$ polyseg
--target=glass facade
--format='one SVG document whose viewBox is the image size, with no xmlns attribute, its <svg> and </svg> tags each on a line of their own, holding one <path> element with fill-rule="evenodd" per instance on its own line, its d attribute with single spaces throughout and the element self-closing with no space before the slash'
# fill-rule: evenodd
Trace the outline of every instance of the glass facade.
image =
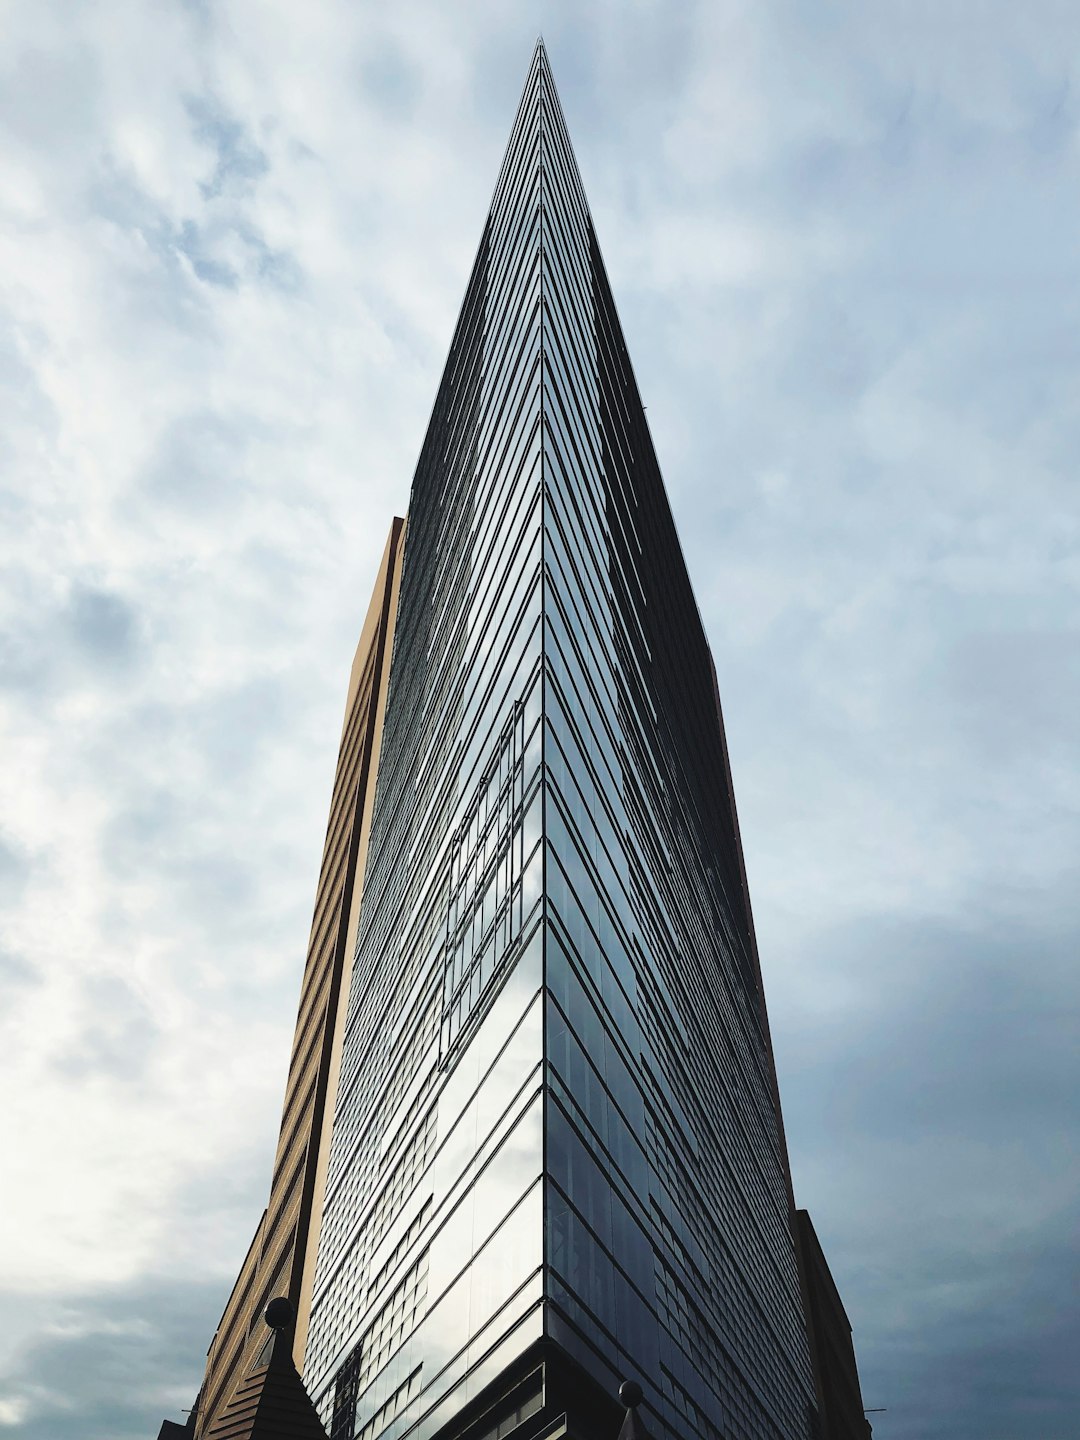
<svg viewBox="0 0 1080 1440">
<path fill-rule="evenodd" d="M 379 774 L 313 1296 L 305 1378 L 333 1440 L 428 1440 L 533 1347 L 555 1346 L 611 1394 L 626 1375 L 643 1382 L 649 1432 L 660 1437 L 804 1437 L 815 1433 L 814 1395 L 790 1224 L 790 1187 L 711 662 L 546 59 L 537 47 L 413 484 Z M 519 1421 L 542 1402 L 527 1394 L 514 1413 Z"/>
</svg>

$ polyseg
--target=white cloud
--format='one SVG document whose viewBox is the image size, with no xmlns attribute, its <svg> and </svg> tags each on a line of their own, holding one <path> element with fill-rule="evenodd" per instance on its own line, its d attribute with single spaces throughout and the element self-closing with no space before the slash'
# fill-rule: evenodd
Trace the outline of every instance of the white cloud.
<svg viewBox="0 0 1080 1440">
<path fill-rule="evenodd" d="M 225 1290 L 263 1202 L 350 657 L 391 513 L 401 509 L 534 35 L 535 16 L 484 3 L 461 16 L 436 5 L 232 4 L 16 4 L 9 19 L 0 94 L 0 744 L 0 995 L 1 1153 L 11 1157 L 4 1280 L 22 1298 L 5 1343 L 45 1346 L 64 1303 L 94 1305 L 122 1282 L 192 1277 Z M 720 674 L 774 1023 L 788 1045 L 811 1014 L 821 1066 L 843 1062 L 870 995 L 892 992 L 873 951 L 848 960 L 817 940 L 883 917 L 1031 928 L 1015 962 L 1062 996 L 1070 986 L 1039 950 L 1039 915 L 1060 917 L 1077 854 L 1077 782 L 1068 719 L 1077 710 L 1076 329 L 1076 18 L 1050 1 L 1021 11 L 999 6 L 854 7 L 814 15 L 795 7 L 548 5 L 542 22 Z M 910 1203 L 946 1190 L 962 1214 L 999 1174 L 963 1149 L 922 1154 Z M 875 1318 L 872 1285 L 847 1295 L 869 1374 L 909 1331 Z M 1038 1230 L 1065 1191 L 1023 1203 L 1037 1152 L 1018 1146 L 1009 1222 Z M 848 1251 L 893 1241 L 872 1226 L 889 1197 L 852 1161 L 842 1173 L 866 1201 Z M 799 1156 L 824 1205 L 843 1198 L 825 1183 L 834 1141 L 808 1114 Z M 0 1425 L 28 1425 L 25 1397 L 10 1390 Z M 924 1009 L 934 1005 L 934 977 L 914 967 Z M 894 1300 L 900 1317 L 925 1315 L 907 1292 Z M 215 1314 L 190 1345 L 196 1368 Z"/>
<path fill-rule="evenodd" d="M 0 1396 L 0 1426 L 9 1427 L 19 1425 L 26 1417 L 29 1407 L 28 1403 L 23 1397 L 9 1398 Z"/>
</svg>

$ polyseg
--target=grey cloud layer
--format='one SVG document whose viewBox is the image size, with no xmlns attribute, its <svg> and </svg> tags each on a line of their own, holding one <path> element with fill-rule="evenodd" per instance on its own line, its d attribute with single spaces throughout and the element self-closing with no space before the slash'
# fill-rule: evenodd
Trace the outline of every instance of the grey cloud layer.
<svg viewBox="0 0 1080 1440">
<path fill-rule="evenodd" d="M 1080 422 L 1077 63 L 1080 27 L 1071 7 L 937 4 L 770 8 L 725 4 L 547 6 L 541 19 L 720 675 L 800 1201 L 812 1210 L 854 1320 L 866 1394 L 883 1440 L 1065 1440 L 1080 1402 L 1066 1348 L 1075 1321 L 1077 912 L 1080 527 L 1074 470 Z M 77 1417 L 79 1434 L 142 1437 L 189 1401 L 220 1305 L 264 1200 L 349 660 L 391 513 L 400 513 L 538 20 L 504 5 L 361 7 L 325 0 L 294 10 L 239 1 L 146 8 L 17 4 L 0 77 L 0 568 L 0 822 L 2 1151 L 13 1163 L 0 1427 L 31 1440 Z"/>
</svg>

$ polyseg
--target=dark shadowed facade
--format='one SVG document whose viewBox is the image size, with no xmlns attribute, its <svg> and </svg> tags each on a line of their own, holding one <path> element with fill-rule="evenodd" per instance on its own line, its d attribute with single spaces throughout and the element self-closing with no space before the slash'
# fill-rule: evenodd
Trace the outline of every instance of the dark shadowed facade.
<svg viewBox="0 0 1080 1440">
<path fill-rule="evenodd" d="M 716 679 L 589 212 L 542 46 L 536 48 L 413 483 L 399 586 L 383 580 L 394 635 L 353 963 L 330 1029 L 340 1040 L 332 1137 L 316 1169 L 313 1221 L 293 1289 L 306 1332 L 295 1348 L 308 1392 L 331 1440 L 525 1440 L 643 1433 L 666 1440 L 823 1440 L 830 1436 L 805 1315 L 811 1288 L 796 1249 L 796 1216 Z M 631 1415 L 614 1399 L 624 1378 L 639 1380 L 645 1397 Z M 228 1404 L 230 1384 L 217 1382 L 215 1405 Z"/>
<path fill-rule="evenodd" d="M 801 1266 L 805 1277 L 806 1313 L 814 1372 L 817 1380 L 823 1432 L 832 1440 L 870 1440 L 872 1426 L 866 1421 L 853 1343 L 851 1325 L 808 1212 L 800 1208 L 796 1213 L 796 1232 Z"/>
</svg>

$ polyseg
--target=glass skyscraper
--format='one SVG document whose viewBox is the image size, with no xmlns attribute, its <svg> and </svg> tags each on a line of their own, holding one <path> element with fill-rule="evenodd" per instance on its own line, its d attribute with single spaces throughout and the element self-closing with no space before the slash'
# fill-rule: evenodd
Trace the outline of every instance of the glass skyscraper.
<svg viewBox="0 0 1080 1440">
<path fill-rule="evenodd" d="M 640 1415 L 655 1438 L 793 1440 L 819 1431 L 793 1230 L 791 1184 L 713 667 L 548 64 L 538 45 L 493 198 L 411 491 L 379 765 L 304 1359 L 304 1379 L 333 1440 L 607 1434 L 619 1381 L 633 1376 L 646 1392 Z"/>
</svg>

